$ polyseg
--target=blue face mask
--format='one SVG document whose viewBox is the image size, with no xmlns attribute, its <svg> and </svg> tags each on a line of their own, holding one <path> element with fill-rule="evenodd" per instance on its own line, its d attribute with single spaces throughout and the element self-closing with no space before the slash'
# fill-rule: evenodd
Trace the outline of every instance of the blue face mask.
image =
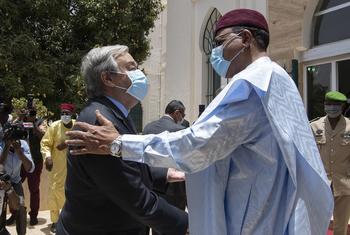
<svg viewBox="0 0 350 235">
<path fill-rule="evenodd" d="M 146 96 L 148 92 L 149 82 L 147 78 L 144 73 L 141 70 L 137 69 L 135 70 L 127 71 L 125 74 L 128 76 L 132 83 L 129 88 L 126 88 L 115 85 L 115 87 L 125 90 L 129 94 L 137 99 L 137 100 L 142 101 Z M 119 74 L 123 74 L 125 73 L 121 73 Z"/>
<path fill-rule="evenodd" d="M 221 45 L 213 49 L 211 55 L 210 61 L 213 67 L 218 74 L 222 77 L 226 78 L 227 72 L 232 61 L 236 59 L 245 49 L 245 47 L 244 47 L 235 55 L 234 55 L 230 61 L 225 60 L 223 56 L 223 52 L 226 45 L 227 45 L 235 39 L 239 37 L 237 36 L 236 36 L 229 40 L 229 42 L 224 45 Z"/>
</svg>

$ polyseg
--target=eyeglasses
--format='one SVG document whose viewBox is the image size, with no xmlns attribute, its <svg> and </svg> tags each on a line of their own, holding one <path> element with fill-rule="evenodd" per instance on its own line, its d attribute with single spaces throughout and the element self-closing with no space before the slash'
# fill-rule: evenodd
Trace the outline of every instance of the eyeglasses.
<svg viewBox="0 0 350 235">
<path fill-rule="evenodd" d="M 63 115 L 71 115 L 71 113 L 69 112 L 64 111 L 59 114 Z"/>
<path fill-rule="evenodd" d="M 228 41 L 227 43 L 232 40 L 238 37 L 241 32 L 242 31 L 237 32 L 231 31 L 233 32 L 229 32 L 223 35 L 222 35 L 215 37 L 214 42 L 214 47 L 221 46 L 224 42 Z"/>
</svg>

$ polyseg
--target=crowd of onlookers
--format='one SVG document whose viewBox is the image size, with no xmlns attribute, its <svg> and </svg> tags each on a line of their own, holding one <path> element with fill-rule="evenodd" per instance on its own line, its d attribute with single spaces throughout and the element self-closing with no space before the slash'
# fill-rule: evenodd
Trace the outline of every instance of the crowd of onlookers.
<svg viewBox="0 0 350 235">
<path fill-rule="evenodd" d="M 56 232 L 56 223 L 59 217 L 59 212 L 62 208 L 65 200 L 64 192 L 64 188 L 66 173 L 66 162 L 67 146 L 64 142 L 66 138 L 64 133 L 73 127 L 73 117 L 74 105 L 66 103 L 60 105 L 61 115 L 61 119 L 57 121 L 49 123 L 45 119 L 38 117 L 35 107 L 12 110 L 11 106 L 2 102 L 0 105 L 0 175 L 5 176 L 0 179 L 0 195 L 2 198 L 2 210 L 0 226 L 1 225 L 0 234 L 8 234 L 5 225 L 10 225 L 16 223 L 16 229 L 18 234 L 26 234 L 27 212 L 24 203 L 23 182 L 27 179 L 28 187 L 30 194 L 29 224 L 33 226 L 38 224 L 38 213 L 40 205 L 40 181 L 43 165 L 48 172 L 49 177 L 48 204 L 52 223 L 49 230 L 54 233 Z M 6 220 L 6 205 L 8 204 L 11 215 Z"/>
</svg>

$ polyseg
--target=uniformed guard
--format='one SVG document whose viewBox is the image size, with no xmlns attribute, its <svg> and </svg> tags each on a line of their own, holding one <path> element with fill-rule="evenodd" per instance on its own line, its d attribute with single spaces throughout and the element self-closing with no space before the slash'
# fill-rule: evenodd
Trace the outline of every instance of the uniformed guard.
<svg viewBox="0 0 350 235">
<path fill-rule="evenodd" d="M 313 131 L 328 178 L 331 182 L 334 198 L 334 211 L 333 215 L 334 221 L 333 225 L 334 235 L 346 235 L 347 233 L 348 222 L 350 218 L 350 120 L 342 115 L 346 105 L 347 97 L 341 93 L 336 91 L 332 91 L 325 94 L 324 109 L 327 115 L 311 122 L 311 127 Z"/>
</svg>

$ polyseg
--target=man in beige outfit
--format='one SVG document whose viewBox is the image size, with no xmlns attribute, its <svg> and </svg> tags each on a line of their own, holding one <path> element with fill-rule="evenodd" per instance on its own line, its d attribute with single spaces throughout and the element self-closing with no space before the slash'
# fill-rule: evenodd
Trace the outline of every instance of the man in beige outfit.
<svg viewBox="0 0 350 235">
<path fill-rule="evenodd" d="M 334 214 L 333 212 L 334 222 L 333 226 L 334 230 L 334 235 L 346 235 L 347 233 L 348 222 L 350 218 L 350 120 L 342 115 L 347 99 L 345 95 L 339 92 L 331 91 L 326 94 L 325 97 L 324 107 L 327 115 L 311 122 L 311 127 L 314 134 L 327 175 L 331 183 L 334 197 Z"/>
</svg>

